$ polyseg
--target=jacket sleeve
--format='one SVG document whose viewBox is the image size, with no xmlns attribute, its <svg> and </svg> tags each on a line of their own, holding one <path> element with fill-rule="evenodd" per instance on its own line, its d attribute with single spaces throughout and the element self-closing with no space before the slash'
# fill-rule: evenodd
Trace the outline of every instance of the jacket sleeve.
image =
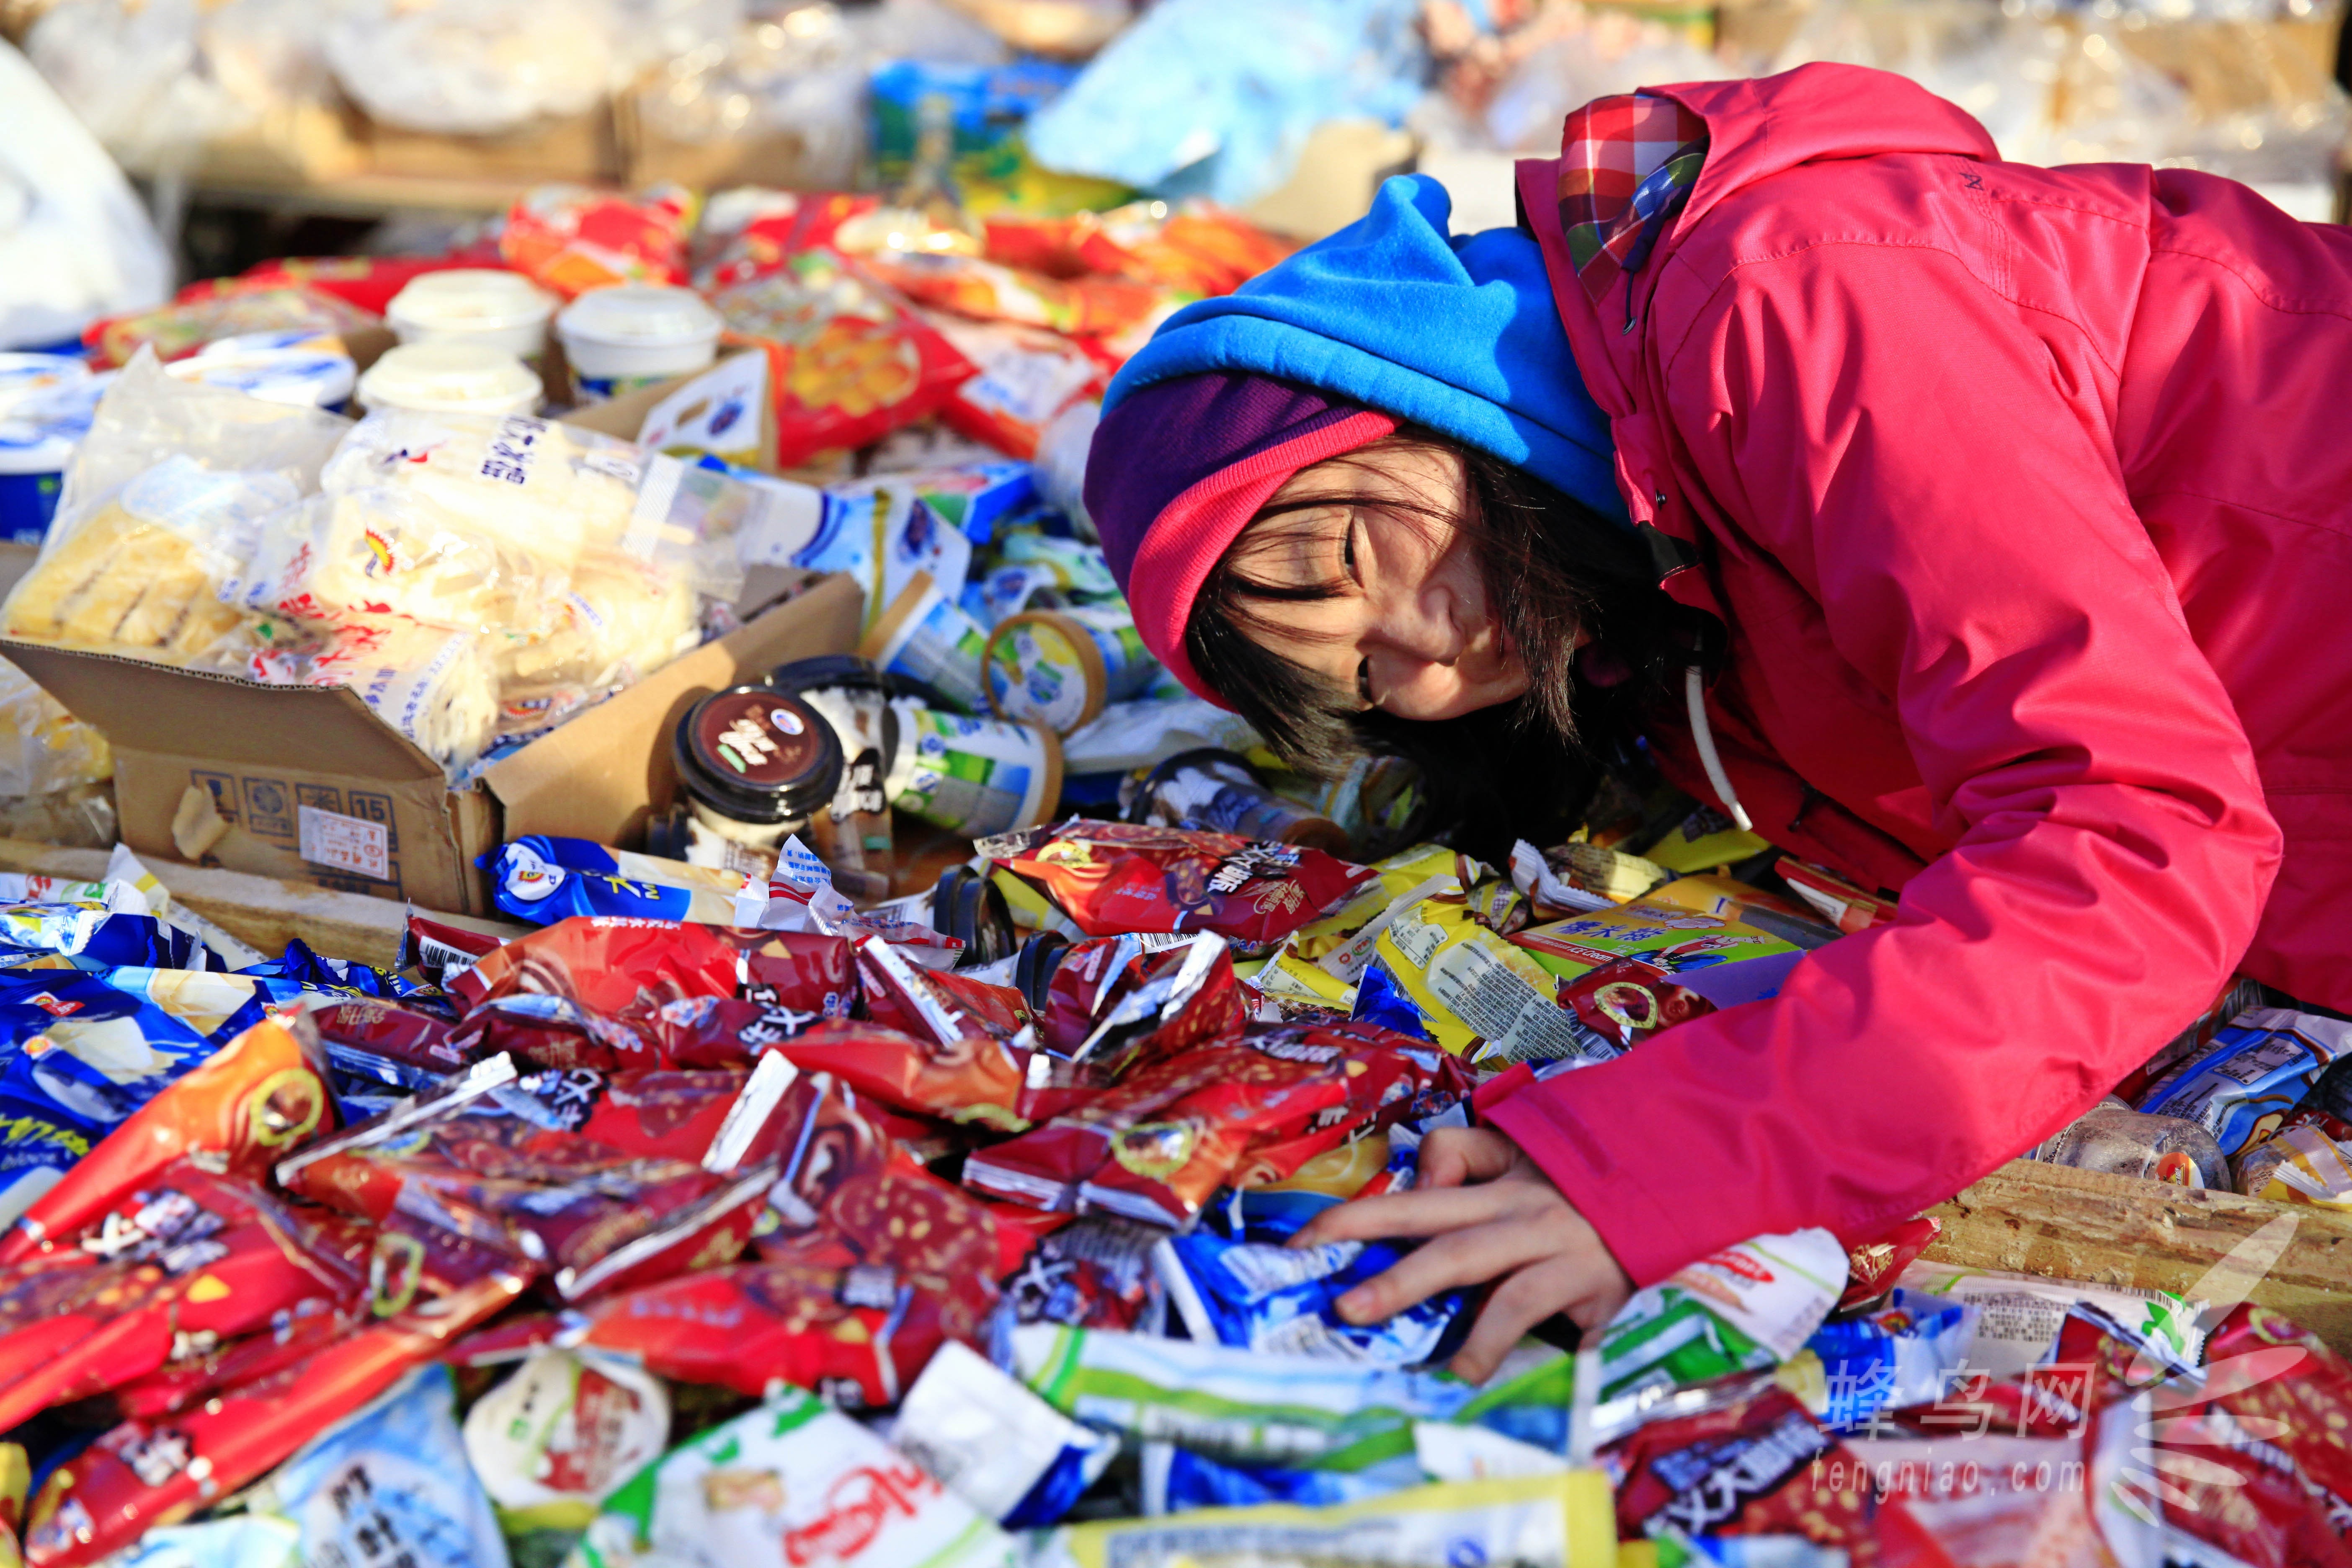
<svg viewBox="0 0 2352 1568">
<path fill-rule="evenodd" d="M 1532 1087 L 1497 1106 L 1492 1120 L 1547 1170 L 1641 1283 L 1746 1237 L 1821 1224 L 1853 1242 L 1937 1203 L 2072 1121 L 2214 997 L 2251 941 L 2280 855 L 2248 743 L 2220 679 L 2191 638 L 2154 544 L 2129 504 L 2091 388 L 2069 369 L 2089 348 L 2027 328 L 2025 316 L 1938 250 L 1834 243 L 1741 268 L 1710 296 L 1664 363 L 1668 416 L 1735 547 L 1769 552 L 1821 606 L 1835 649 L 1892 703 L 1951 849 L 1907 883 L 1895 921 L 1828 944 L 1796 965 L 1779 995 L 1675 1027 L 1614 1061 Z"/>
</svg>

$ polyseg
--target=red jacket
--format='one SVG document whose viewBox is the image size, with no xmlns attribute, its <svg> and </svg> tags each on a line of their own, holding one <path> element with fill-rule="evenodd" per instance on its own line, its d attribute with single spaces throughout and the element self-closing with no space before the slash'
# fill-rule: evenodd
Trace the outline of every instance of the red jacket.
<svg viewBox="0 0 2352 1568">
<path fill-rule="evenodd" d="M 1766 837 L 1901 896 L 1898 919 L 1809 954 L 1776 997 L 1683 1025 L 1612 1062 L 1522 1092 L 1494 1116 L 1584 1211 L 1638 1283 L 1746 1236 L 1818 1224 L 1856 1239 L 1939 1201 L 2077 1117 L 2244 972 L 2310 1002 L 2352 1007 L 2352 233 L 2294 221 L 2239 184 L 2187 171 L 2010 165 L 1969 116 L 1893 75 L 1822 64 L 1771 79 L 1660 89 L 1706 119 L 1711 144 L 1690 203 L 1645 268 L 1596 309 L 1566 261 L 1552 162 L 1521 163 L 1518 182 L 1584 381 L 1613 422 L 1621 486 L 1637 519 L 1696 547 L 1666 589 L 1726 621 L 1730 654 L 1707 710 L 1732 784 Z M 1679 784 L 1711 801 L 1685 732 L 1662 747 Z"/>
</svg>

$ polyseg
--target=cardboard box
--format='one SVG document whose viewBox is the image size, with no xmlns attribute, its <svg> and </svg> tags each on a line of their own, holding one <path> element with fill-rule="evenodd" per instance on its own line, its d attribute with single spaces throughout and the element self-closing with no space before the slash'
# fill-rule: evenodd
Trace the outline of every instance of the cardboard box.
<svg viewBox="0 0 2352 1568">
<path fill-rule="evenodd" d="M 853 647 L 864 597 L 852 579 L 830 576 L 760 615 L 736 632 L 696 650 L 488 769 L 481 785 L 452 793 L 435 760 L 378 719 L 350 689 L 267 687 L 224 676 L 30 643 L 0 640 L 0 650 L 113 743 L 121 838 L 136 851 L 182 859 L 173 823 L 215 816 L 227 826 L 205 858 L 223 866 L 476 916 L 492 912 L 487 877 L 473 861 L 509 837 L 537 832 L 628 844 L 676 790 L 670 740 L 678 719 L 704 694 L 765 675 L 776 663 Z"/>
</svg>

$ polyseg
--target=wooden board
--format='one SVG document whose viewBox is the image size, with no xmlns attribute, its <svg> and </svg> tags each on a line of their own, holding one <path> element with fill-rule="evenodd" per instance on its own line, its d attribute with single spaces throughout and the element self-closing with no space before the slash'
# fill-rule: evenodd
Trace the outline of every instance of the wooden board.
<svg viewBox="0 0 2352 1568">
<path fill-rule="evenodd" d="M 1944 1235 L 1925 1255 L 1932 1260 L 2074 1280 L 2187 1291 L 2233 1247 L 2284 1215 L 2296 1220 L 2292 1241 L 2250 1293 L 2250 1300 L 2281 1311 L 2347 1355 L 2352 1355 L 2352 1215 L 2021 1160 L 2005 1165 L 1930 1212 L 1944 1225 Z"/>
<path fill-rule="evenodd" d="M 324 955 L 389 968 L 396 964 L 409 906 L 399 902 L 219 868 L 188 866 L 150 856 L 141 859 L 175 899 L 271 957 L 282 952 L 288 942 L 298 937 Z M 95 881 L 104 877 L 109 858 L 106 852 L 0 839 L 0 870 L 34 873 Z M 422 910 L 437 921 L 511 938 L 529 930 L 525 925 Z"/>
</svg>

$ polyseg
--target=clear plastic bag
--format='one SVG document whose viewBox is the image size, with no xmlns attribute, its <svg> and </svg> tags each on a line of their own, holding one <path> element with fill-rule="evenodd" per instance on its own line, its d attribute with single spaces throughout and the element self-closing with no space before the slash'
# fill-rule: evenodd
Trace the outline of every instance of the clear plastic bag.
<svg viewBox="0 0 2352 1568">
<path fill-rule="evenodd" d="M 553 6 L 510 0 L 355 0 L 333 15 L 324 32 L 324 52 L 345 92 L 373 118 L 386 124 L 441 134 L 489 135 L 519 130 L 540 119 L 583 114 L 616 84 L 618 20 L 612 5 L 586 0 Z"/>
<path fill-rule="evenodd" d="M 268 403 L 229 391 L 174 380 L 144 353 L 110 386 L 67 476 L 56 521 L 33 570 L 13 589 L 0 616 L 7 635 L 175 664 L 234 665 L 241 662 L 249 618 L 220 599 L 273 517 L 293 507 L 317 481 L 321 467 L 350 423 L 315 409 Z"/>
<path fill-rule="evenodd" d="M 321 494 L 265 539 L 241 593 L 244 605 L 330 625 L 354 615 L 395 614 L 432 625 L 530 643 L 560 637 L 574 625 L 574 576 L 593 570 L 607 585 L 620 574 L 611 561 L 629 561 L 675 577 L 688 592 L 731 599 L 742 583 L 733 536 L 745 522 L 773 503 L 764 492 L 714 472 L 590 432 L 525 416 L 500 417 L 389 410 L 372 416 L 352 431 L 324 472 Z M 667 602 L 675 590 L 661 583 L 658 596 Z"/>
<path fill-rule="evenodd" d="M 379 718 L 442 763 L 453 779 L 464 773 L 489 745 L 499 723 L 499 689 L 488 638 L 393 616 L 360 616 L 342 621 L 309 647 L 275 649 L 256 657 L 247 672 L 264 683 L 348 688 L 357 692 Z"/>
<path fill-rule="evenodd" d="M 15 665 L 0 658 L 0 799 L 42 795 L 111 778 L 111 750 L 102 732 L 80 721 Z"/>
</svg>

